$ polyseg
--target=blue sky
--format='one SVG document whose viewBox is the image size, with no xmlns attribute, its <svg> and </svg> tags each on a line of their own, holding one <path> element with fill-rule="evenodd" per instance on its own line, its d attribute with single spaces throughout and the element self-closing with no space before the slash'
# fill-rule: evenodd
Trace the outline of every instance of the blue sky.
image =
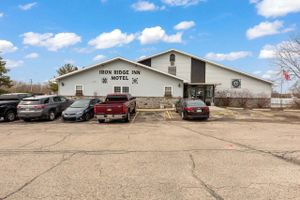
<svg viewBox="0 0 300 200">
<path fill-rule="evenodd" d="M 0 0 L 0 47 L 1 55 L 7 62 L 7 66 L 11 69 L 10 74 L 13 79 L 28 82 L 31 78 L 35 82 L 43 82 L 56 75 L 56 69 L 66 63 L 71 63 L 80 67 L 87 66 L 117 56 L 121 56 L 133 60 L 172 48 L 187 52 L 268 79 L 273 77 L 278 69 L 272 63 L 275 48 L 291 36 L 299 33 L 300 13 L 300 0 L 177 0 L 86 0 L 78 1 L 64 0 L 56 1 L 50 0 L 36 1 Z"/>
</svg>

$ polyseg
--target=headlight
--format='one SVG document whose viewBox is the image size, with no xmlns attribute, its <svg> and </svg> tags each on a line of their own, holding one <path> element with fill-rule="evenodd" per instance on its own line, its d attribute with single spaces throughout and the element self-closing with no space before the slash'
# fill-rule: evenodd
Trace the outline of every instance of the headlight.
<svg viewBox="0 0 300 200">
<path fill-rule="evenodd" d="M 80 115 L 84 113 L 81 111 L 79 112 L 77 112 L 76 115 Z"/>
</svg>

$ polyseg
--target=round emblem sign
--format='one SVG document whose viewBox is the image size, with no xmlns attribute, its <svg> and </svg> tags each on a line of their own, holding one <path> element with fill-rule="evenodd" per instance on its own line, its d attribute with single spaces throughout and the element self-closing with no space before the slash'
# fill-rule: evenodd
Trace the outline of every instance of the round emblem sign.
<svg viewBox="0 0 300 200">
<path fill-rule="evenodd" d="M 232 80 L 232 86 L 235 88 L 240 88 L 241 84 L 241 81 L 238 79 L 234 79 L 236 80 Z"/>
</svg>

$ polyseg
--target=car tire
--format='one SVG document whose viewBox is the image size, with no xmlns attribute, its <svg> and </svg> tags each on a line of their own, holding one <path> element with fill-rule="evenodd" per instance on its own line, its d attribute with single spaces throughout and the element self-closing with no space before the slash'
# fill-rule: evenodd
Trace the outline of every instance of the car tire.
<svg viewBox="0 0 300 200">
<path fill-rule="evenodd" d="M 89 113 L 86 113 L 83 118 L 85 122 L 86 121 L 88 121 L 92 118 L 91 117 Z"/>
<path fill-rule="evenodd" d="M 5 115 L 4 120 L 8 122 L 12 122 L 12 121 L 16 120 L 16 113 L 13 111 L 8 111 Z"/>
<path fill-rule="evenodd" d="M 48 117 L 49 122 L 50 121 L 54 121 L 56 117 L 55 112 L 51 110 L 50 112 L 49 110 Z"/>
<path fill-rule="evenodd" d="M 131 117 L 131 115 L 129 111 L 128 110 L 127 115 L 125 119 L 125 122 L 129 122 Z"/>
<path fill-rule="evenodd" d="M 104 123 L 106 121 L 104 119 L 100 119 L 99 118 L 98 123 Z"/>
</svg>

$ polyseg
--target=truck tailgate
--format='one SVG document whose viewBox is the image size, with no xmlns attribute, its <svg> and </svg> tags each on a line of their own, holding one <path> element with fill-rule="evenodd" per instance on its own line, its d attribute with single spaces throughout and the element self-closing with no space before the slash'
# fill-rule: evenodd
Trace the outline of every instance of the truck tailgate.
<svg viewBox="0 0 300 200">
<path fill-rule="evenodd" d="M 103 103 L 105 104 L 100 104 L 95 106 L 95 114 L 122 114 L 123 112 L 123 104 L 118 103 L 108 104 L 107 104 Z"/>
</svg>

